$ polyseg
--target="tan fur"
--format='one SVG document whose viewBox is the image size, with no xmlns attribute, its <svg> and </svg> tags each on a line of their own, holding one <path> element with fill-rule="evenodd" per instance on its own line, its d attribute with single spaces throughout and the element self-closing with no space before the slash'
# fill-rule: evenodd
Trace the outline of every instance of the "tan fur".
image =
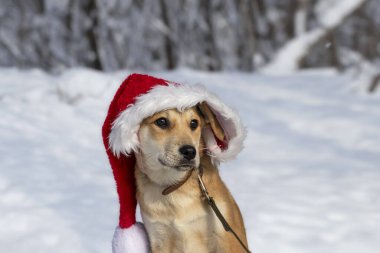
<svg viewBox="0 0 380 253">
<path fill-rule="evenodd" d="M 203 154 L 203 147 L 201 135 L 201 128 L 204 123 L 194 107 L 183 112 L 175 110 L 168 110 L 154 115 L 143 122 L 140 127 L 139 136 L 141 145 L 140 152 L 136 155 L 137 161 L 135 172 L 137 187 L 137 198 L 141 208 L 141 212 L 151 245 L 152 253 L 181 253 L 205 253 L 210 252 L 214 253 L 245 252 L 241 246 L 231 233 L 225 232 L 221 224 L 211 209 L 201 197 L 201 192 L 196 177 L 196 173 L 192 174 L 188 181 L 177 190 L 168 195 L 162 195 L 161 191 L 168 186 L 183 179 L 190 168 L 185 167 L 180 170 L 162 165 L 157 158 L 161 158 L 172 165 L 178 164 L 181 157 L 178 150 L 181 145 L 192 145 L 196 147 L 197 153 L 194 166 L 202 166 L 204 171 L 203 178 L 211 196 L 215 199 L 216 203 L 227 220 L 246 245 L 247 243 L 242 216 L 236 203 L 220 177 L 218 170 L 212 163 L 210 157 Z M 168 129 L 161 129 L 153 123 L 161 117 L 165 117 L 172 123 Z M 195 130 L 190 129 L 189 125 L 192 118 L 200 121 L 201 125 Z"/>
<path fill-rule="evenodd" d="M 217 119 L 214 113 L 213 114 L 211 110 L 205 101 L 198 106 L 198 107 L 205 118 L 204 120 L 206 124 L 208 124 L 212 129 L 214 133 L 219 140 L 223 140 L 224 138 L 224 132 Z"/>
</svg>

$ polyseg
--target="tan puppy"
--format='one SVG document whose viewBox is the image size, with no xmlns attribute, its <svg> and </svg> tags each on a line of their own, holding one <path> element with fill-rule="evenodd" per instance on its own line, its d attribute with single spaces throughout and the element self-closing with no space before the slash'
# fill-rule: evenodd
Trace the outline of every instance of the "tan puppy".
<svg viewBox="0 0 380 253">
<path fill-rule="evenodd" d="M 196 173 L 192 173 L 189 179 L 180 187 L 168 195 L 163 195 L 162 190 L 185 179 L 191 169 L 203 167 L 203 179 L 208 189 L 209 193 L 215 200 L 222 213 L 231 226 L 247 246 L 247 241 L 242 217 L 239 208 L 220 177 L 217 168 L 213 165 L 209 156 L 203 152 L 202 127 L 210 126 L 217 135 L 223 135 L 223 132 L 214 116 L 204 103 L 197 108 L 201 108 L 202 117 L 196 107 L 180 112 L 175 109 L 159 112 L 143 121 L 139 129 L 140 150 L 136 155 L 136 162 L 135 174 L 137 185 L 137 198 L 141 208 L 141 213 L 150 241 L 152 253 L 175 253 L 179 252 L 190 253 L 224 252 L 233 253 L 245 252 L 243 248 L 232 234 L 224 230 L 220 222 L 202 197 Z"/>
</svg>

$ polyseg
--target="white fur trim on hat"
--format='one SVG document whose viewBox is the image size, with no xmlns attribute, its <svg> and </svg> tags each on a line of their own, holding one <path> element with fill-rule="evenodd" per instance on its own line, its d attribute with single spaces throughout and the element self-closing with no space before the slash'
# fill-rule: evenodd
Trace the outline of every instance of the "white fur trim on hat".
<svg viewBox="0 0 380 253">
<path fill-rule="evenodd" d="M 112 253 L 147 253 L 150 251 L 149 246 L 149 242 L 143 223 L 136 223 L 130 227 L 124 229 L 117 227 L 115 231 L 112 243 Z"/>
<path fill-rule="evenodd" d="M 142 120 L 156 113 L 166 109 L 177 108 L 180 112 L 201 102 L 206 102 L 215 114 L 225 133 L 228 145 L 228 149 L 222 150 L 218 147 L 214 147 L 209 149 L 216 161 L 225 161 L 233 159 L 242 150 L 246 132 L 237 113 L 221 101 L 217 96 L 210 92 L 202 85 L 177 85 L 169 84 L 168 86 L 158 85 L 151 89 L 148 93 L 138 96 L 135 103 L 127 107 L 116 119 L 113 123 L 111 132 L 109 136 L 109 143 L 113 152 L 117 157 L 121 153 L 127 155 L 138 150 L 139 146 L 138 131 Z"/>
</svg>

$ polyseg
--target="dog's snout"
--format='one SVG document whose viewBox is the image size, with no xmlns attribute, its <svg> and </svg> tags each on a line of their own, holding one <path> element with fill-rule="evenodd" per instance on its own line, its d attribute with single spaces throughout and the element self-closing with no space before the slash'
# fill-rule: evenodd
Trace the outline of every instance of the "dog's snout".
<svg viewBox="0 0 380 253">
<path fill-rule="evenodd" d="M 194 147 L 190 145 L 185 145 L 181 147 L 180 146 L 179 152 L 182 154 L 185 159 L 190 160 L 194 159 L 196 155 L 196 151 Z"/>
</svg>

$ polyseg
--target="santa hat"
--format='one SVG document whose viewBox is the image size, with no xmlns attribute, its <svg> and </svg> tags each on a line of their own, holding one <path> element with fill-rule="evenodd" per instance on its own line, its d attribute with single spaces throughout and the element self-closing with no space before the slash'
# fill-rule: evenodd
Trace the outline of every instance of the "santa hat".
<svg viewBox="0 0 380 253">
<path fill-rule="evenodd" d="M 103 140 L 116 183 L 120 206 L 119 225 L 116 229 L 113 240 L 113 253 L 144 253 L 149 252 L 149 245 L 146 233 L 142 224 L 136 222 L 135 214 L 137 205 L 134 173 L 135 159 L 134 152 L 138 151 L 139 147 L 138 130 L 142 120 L 162 110 L 176 108 L 180 111 L 206 101 L 208 106 L 215 115 L 224 132 L 224 140 L 219 140 L 211 130 L 203 132 L 206 148 L 216 162 L 224 161 L 232 159 L 243 149 L 243 141 L 245 137 L 245 130 L 237 113 L 223 103 L 220 99 L 200 85 L 183 85 L 146 75 L 138 74 L 132 74 L 123 82 L 117 91 L 110 105 L 102 130 Z"/>
</svg>

